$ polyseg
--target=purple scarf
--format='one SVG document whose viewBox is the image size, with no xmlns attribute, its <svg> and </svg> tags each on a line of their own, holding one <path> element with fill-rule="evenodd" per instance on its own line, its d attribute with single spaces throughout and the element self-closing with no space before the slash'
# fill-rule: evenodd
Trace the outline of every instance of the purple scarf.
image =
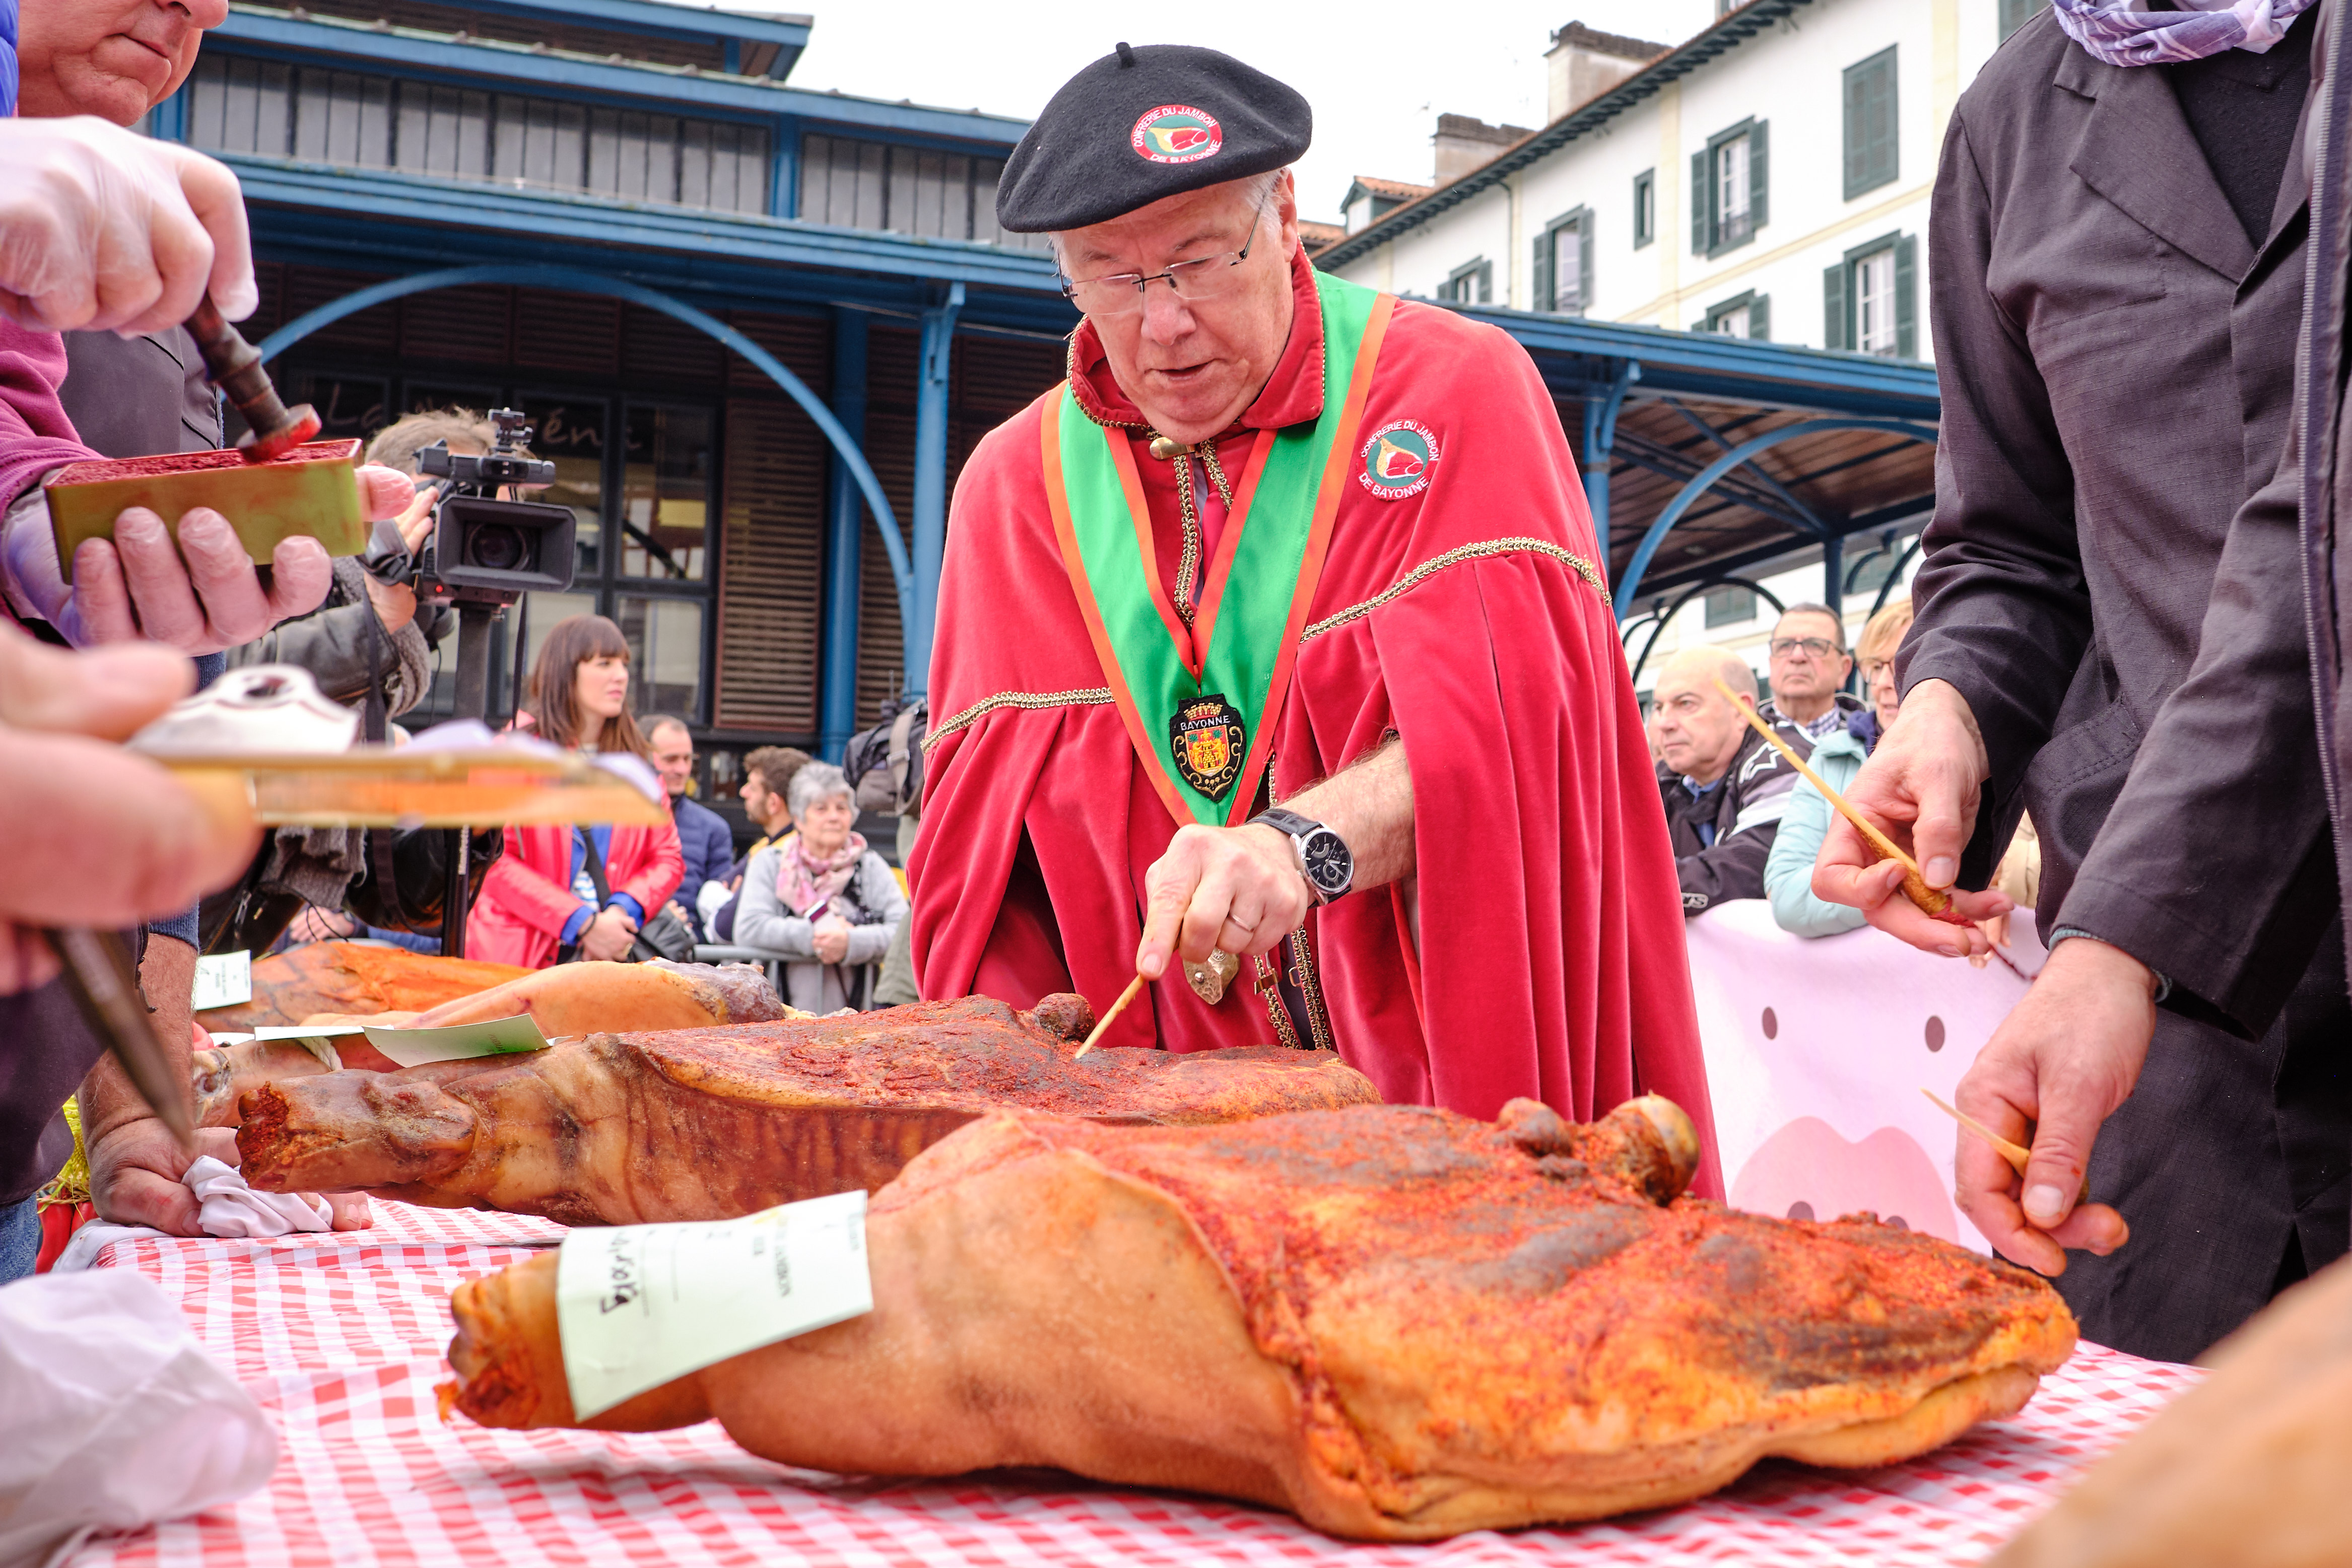
<svg viewBox="0 0 2352 1568">
<path fill-rule="evenodd" d="M 2263 54 L 2282 38 L 2294 19 L 2315 0 L 2177 0 L 2183 9 L 2166 13 L 2135 9 L 2133 0 L 2052 0 L 2060 27 L 2096 59 L 2117 68 L 2185 62 L 2207 57 L 2235 47 Z"/>
</svg>

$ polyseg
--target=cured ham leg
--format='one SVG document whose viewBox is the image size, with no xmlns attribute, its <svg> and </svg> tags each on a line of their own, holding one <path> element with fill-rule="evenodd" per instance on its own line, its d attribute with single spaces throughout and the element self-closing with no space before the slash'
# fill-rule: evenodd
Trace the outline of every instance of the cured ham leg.
<svg viewBox="0 0 2352 1568">
<path fill-rule="evenodd" d="M 248 1003 L 199 1012 L 195 1020 L 213 1033 L 247 1032 L 264 1027 L 304 1023 L 323 1013 L 372 1015 L 390 1011 L 419 1012 L 533 973 L 518 967 L 415 954 L 401 948 L 323 941 L 255 960 L 252 966 L 253 999 Z"/>
<path fill-rule="evenodd" d="M 562 1367 L 552 1254 L 457 1288 L 446 1404 L 488 1426 L 649 1430 L 715 1417 L 749 1451 L 787 1464 L 845 1472 L 938 1476 L 992 1467 L 1053 1466 L 1112 1482 L 1213 1492 L 1283 1508 L 1336 1535 L 1415 1540 L 1666 1505 L 1718 1489 L 1769 1455 L 1833 1466 L 1883 1466 L 1942 1444 L 1978 1420 L 2011 1415 L 2073 1350 L 2074 1324 L 2054 1290 L 2034 1275 L 1863 1215 L 1828 1223 L 1775 1220 L 1676 1196 L 1697 1158 L 1686 1119 L 1663 1102 L 1636 1102 L 1586 1127 L 1519 1100 L 1493 1126 L 1431 1109 L 1372 1107 L 1199 1128 L 1115 1127 L 1021 1113 L 999 1113 L 943 1140 L 874 1200 L 866 1232 L 873 1312 L 725 1361 L 576 1423 Z"/>
<path fill-rule="evenodd" d="M 1186 1054 L 1125 1049 L 1075 1054 L 1093 1019 L 1083 998 L 1064 995 L 1023 1014 L 988 998 L 916 1005 L 877 1012 L 718 1029 L 595 1034 L 539 1053 L 433 1065 L 388 1074 L 337 1073 L 268 1083 L 243 1097 L 239 1142 L 245 1176 L 260 1189 L 362 1188 L 415 1203 L 541 1214 L 575 1225 L 733 1218 L 787 1201 L 888 1183 L 919 1152 L 992 1108 L 1019 1106 L 1139 1123 L 1192 1124 L 1376 1103 L 1371 1084 L 1329 1053 L 1261 1047 Z"/>
<path fill-rule="evenodd" d="M 432 1028 L 479 1022 L 528 1014 L 549 1040 L 602 1030 L 655 1030 L 772 1020 L 796 1014 L 783 1005 L 760 968 L 746 964 L 719 967 L 652 960 L 641 963 L 582 962 L 540 971 L 514 970 L 510 978 L 420 1011 L 350 1014 L 321 1012 L 294 1021 L 324 1024 L 360 1022 Z M 203 1125 L 235 1126 L 241 1095 L 268 1082 L 317 1075 L 333 1071 L 325 1059 L 290 1042 L 256 1040 L 198 1052 L 194 1063 L 195 1097 Z M 394 1071 L 400 1065 L 378 1054 L 362 1037 L 340 1037 L 332 1043 L 346 1068 Z M 462 1071 L 480 1069 L 479 1060 L 455 1065 Z"/>
</svg>

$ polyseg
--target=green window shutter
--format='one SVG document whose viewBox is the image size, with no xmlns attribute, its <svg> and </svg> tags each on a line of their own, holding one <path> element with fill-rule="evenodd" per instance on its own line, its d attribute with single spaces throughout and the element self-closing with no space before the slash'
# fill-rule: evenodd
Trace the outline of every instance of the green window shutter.
<svg viewBox="0 0 2352 1568">
<path fill-rule="evenodd" d="M 1850 68 L 1844 72 L 1843 115 L 1843 197 L 1849 201 L 1866 187 L 1867 168 L 1865 148 L 1868 110 L 1868 73 L 1864 68 Z"/>
<path fill-rule="evenodd" d="M 1646 171 L 1633 178 L 1633 248 L 1640 248 L 1655 240 L 1654 171 Z"/>
<path fill-rule="evenodd" d="M 1769 121 L 1758 120 L 1749 134 L 1750 228 L 1760 229 L 1769 222 L 1768 148 Z"/>
<path fill-rule="evenodd" d="M 1826 268 L 1823 277 L 1824 319 L 1824 348 L 1831 350 L 1843 350 L 1851 347 L 1848 298 L 1848 266 L 1842 261 Z"/>
<path fill-rule="evenodd" d="M 1896 47 L 1891 47 L 1845 70 L 1843 78 L 1843 198 L 1849 201 L 1897 178 L 1898 137 Z"/>
<path fill-rule="evenodd" d="M 2000 38 L 2004 41 L 2044 5 L 2047 0 L 2000 0 L 1998 20 Z"/>
<path fill-rule="evenodd" d="M 1759 295 L 1755 298 L 1748 307 L 1748 335 L 1751 340 L 1767 341 L 1770 337 L 1769 296 Z"/>
<path fill-rule="evenodd" d="M 1491 262 L 1483 262 L 1478 268 L 1476 282 L 1477 303 L 1489 305 L 1492 301 L 1493 266 Z"/>
<path fill-rule="evenodd" d="M 1531 310 L 1549 313 L 1554 308 L 1554 287 L 1550 265 L 1551 238 L 1549 227 L 1534 240 L 1531 271 Z"/>
<path fill-rule="evenodd" d="M 1895 245 L 1895 280 L 1897 348 L 1897 356 L 1906 360 L 1917 360 L 1918 356 L 1916 298 L 1916 236 L 1905 235 Z"/>
<path fill-rule="evenodd" d="M 1703 152 L 1692 154 L 1690 186 L 1693 254 L 1705 255 L 1709 248 L 1710 230 L 1709 214 L 1712 205 L 1711 161 L 1709 153 Z"/>
<path fill-rule="evenodd" d="M 1595 224 L 1592 214 L 1588 211 L 1581 214 L 1579 225 L 1580 315 L 1590 316 L 1593 314 L 1594 292 L 1594 233 Z"/>
</svg>

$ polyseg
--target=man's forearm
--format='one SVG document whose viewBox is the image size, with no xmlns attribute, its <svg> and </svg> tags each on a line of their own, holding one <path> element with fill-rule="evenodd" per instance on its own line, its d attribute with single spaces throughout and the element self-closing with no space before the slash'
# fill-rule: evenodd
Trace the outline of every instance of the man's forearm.
<svg viewBox="0 0 2352 1568">
<path fill-rule="evenodd" d="M 152 1020 L 167 1056 L 182 1082 L 187 1081 L 192 1048 L 192 1002 L 196 954 L 194 946 L 176 938 L 150 933 L 139 973 L 141 989 L 154 1010 Z M 101 1057 L 86 1076 L 78 1095 L 85 1147 L 116 1127 L 150 1114 L 150 1109 L 110 1055 Z"/>
<path fill-rule="evenodd" d="M 1402 737 L 1393 737 L 1366 758 L 1281 803 L 1285 809 L 1326 824 L 1347 844 L 1354 862 L 1356 890 L 1382 886 L 1412 875 L 1415 868 L 1412 782 Z"/>
</svg>

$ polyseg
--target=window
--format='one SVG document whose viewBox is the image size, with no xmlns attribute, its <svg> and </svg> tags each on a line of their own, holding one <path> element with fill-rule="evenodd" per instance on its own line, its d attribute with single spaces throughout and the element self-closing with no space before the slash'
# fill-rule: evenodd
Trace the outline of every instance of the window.
<svg viewBox="0 0 2352 1568">
<path fill-rule="evenodd" d="M 1767 123 L 1750 120 L 1712 137 L 1706 151 L 1692 156 L 1693 251 L 1711 257 L 1749 242 L 1768 220 L 1768 188 Z"/>
<path fill-rule="evenodd" d="M 1710 307 L 1703 319 L 1694 325 L 1693 329 L 1745 339 L 1766 340 L 1769 338 L 1769 298 L 1750 290 Z"/>
<path fill-rule="evenodd" d="M 1533 275 L 1532 308 L 1537 310 L 1580 316 L 1590 311 L 1592 296 L 1593 221 L 1590 209 L 1580 208 L 1550 221 L 1536 242 Z"/>
<path fill-rule="evenodd" d="M 1492 263 L 1482 258 L 1454 269 L 1439 290 L 1440 299 L 1457 304 L 1490 304 L 1492 298 Z"/>
<path fill-rule="evenodd" d="M 1746 624 L 1754 621 L 1758 613 L 1759 596 L 1752 588 L 1727 586 L 1708 591 L 1703 597 L 1705 627 L 1710 631 L 1727 626 Z"/>
<path fill-rule="evenodd" d="M 759 126 L 617 110 L 209 53 L 199 60 L 188 84 L 188 141 L 201 149 L 510 183 L 721 211 L 765 213 L 769 204 L 770 134 Z"/>
<path fill-rule="evenodd" d="M 1656 238 L 1655 170 L 1647 170 L 1633 177 L 1633 248 L 1639 249 L 1652 243 Z"/>
<path fill-rule="evenodd" d="M 1916 236 L 1889 235 L 1847 252 L 1841 262 L 1826 269 L 1824 277 L 1825 347 L 1906 360 L 1918 358 L 1916 317 Z"/>
<path fill-rule="evenodd" d="M 1998 26 L 2000 38 L 2004 41 L 2035 14 L 2043 8 L 2048 0 L 2000 0 L 1998 11 Z"/>
<path fill-rule="evenodd" d="M 1896 47 L 1891 47 L 1843 72 L 1843 196 L 1848 201 L 1896 180 L 1898 162 Z"/>
</svg>

